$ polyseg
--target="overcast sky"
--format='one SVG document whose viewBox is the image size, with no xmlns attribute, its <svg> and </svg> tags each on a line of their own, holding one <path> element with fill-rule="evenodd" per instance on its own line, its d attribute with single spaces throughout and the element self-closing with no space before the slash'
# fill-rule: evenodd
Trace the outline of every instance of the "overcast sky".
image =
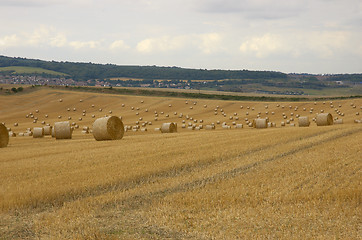
<svg viewBox="0 0 362 240">
<path fill-rule="evenodd" d="M 108 63 L 123 65 L 142 65 L 175 66 L 190 68 L 267 70 L 302 73 L 362 73 L 362 0 L 356 0 L 0 0 L 0 55 L 41 59 L 45 60 Z"/>
</svg>

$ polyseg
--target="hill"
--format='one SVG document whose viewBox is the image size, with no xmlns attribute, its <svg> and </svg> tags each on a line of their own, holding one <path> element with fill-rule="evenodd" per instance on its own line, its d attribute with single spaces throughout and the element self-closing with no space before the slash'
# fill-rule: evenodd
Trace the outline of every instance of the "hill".
<svg viewBox="0 0 362 240">
<path fill-rule="evenodd" d="M 28 75 L 43 74 L 47 75 L 60 76 L 65 76 L 66 74 L 59 72 L 54 71 L 36 67 L 15 66 L 14 66 L 10 66 L 6 67 L 0 67 L 0 72 L 2 72 L 4 74 L 11 74 Z"/>
<path fill-rule="evenodd" d="M 360 222 L 360 148 L 359 141 L 362 136 L 362 125 L 353 123 L 362 104 L 361 99 L 324 101 L 282 102 L 259 102 L 116 95 L 45 88 L 20 95 L 0 96 L 0 120 L 17 133 L 49 123 L 68 120 L 81 126 L 73 131 L 73 140 L 56 140 L 48 136 L 38 139 L 30 137 L 12 137 L 8 147 L 1 149 L 0 168 L 0 239 L 238 239 L 287 239 L 328 238 L 358 239 Z M 83 126 L 91 126 L 95 119 L 111 113 L 115 116 L 121 116 L 126 126 L 135 126 L 147 122 L 148 131 L 127 131 L 122 140 L 96 142 L 92 135 L 80 133 Z M 344 124 L 321 127 L 312 122 L 310 127 L 279 126 L 285 113 L 289 120 L 299 114 L 312 117 L 323 110 L 341 118 L 334 109 L 343 113 Z M 183 119 L 187 124 L 209 124 L 218 121 L 234 126 L 232 122 L 243 123 L 243 129 L 225 129 L 216 123 L 216 130 L 190 130 L 181 127 Z M 245 118 L 252 119 L 259 114 L 278 124 L 276 128 L 256 129 L 247 127 Z M 179 127 L 178 133 L 164 134 L 153 130 L 164 122 L 177 122 Z M 34 118 L 25 117 L 32 112 Z M 154 120 L 156 110 L 159 120 Z M 33 123 L 35 116 L 39 122 Z"/>
<path fill-rule="evenodd" d="M 33 59 L 19 58 L 13 58 L 4 56 L 0 56 L 0 67 L 15 66 L 37 67 L 67 74 L 76 80 L 100 79 L 111 78 L 130 78 L 151 79 L 192 80 L 211 80 L 234 79 L 268 79 L 273 78 L 277 79 L 282 78 L 287 78 L 286 74 L 278 72 L 266 71 L 231 70 L 217 70 L 195 69 L 188 69 L 176 67 L 141 66 L 119 66 L 111 64 L 78 63 L 68 62 L 45 61 Z"/>
<path fill-rule="evenodd" d="M 362 106 L 362 99 L 290 102 L 238 101 L 118 95 L 45 88 L 36 88 L 32 92 L 16 95 L 1 96 L 0 120 L 17 133 L 22 132 L 29 128 L 39 127 L 59 121 L 74 122 L 81 127 L 74 130 L 72 140 L 56 140 L 48 136 L 39 139 L 30 137 L 12 137 L 8 147 L 0 149 L 0 239 L 239 239 L 306 239 L 310 238 L 327 239 L 359 239 L 360 234 L 361 190 L 360 185 L 361 153 L 359 141 L 362 137 L 362 124 L 353 123 Z M 148 131 L 127 131 L 120 141 L 95 141 L 92 135 L 80 133 L 83 126 L 91 127 L 95 119 L 111 113 L 115 116 L 122 116 L 124 125 L 133 127 L 147 122 Z M 296 113 L 314 118 L 322 110 L 333 113 L 333 117 L 343 118 L 344 124 L 321 127 L 312 122 L 310 127 L 293 127 L 289 124 L 281 128 L 281 122 L 295 118 L 291 123 L 297 123 Z M 247 119 L 253 119 L 258 116 L 267 117 L 278 126 L 265 129 L 254 129 L 246 126 Z M 178 122 L 178 133 L 164 134 L 153 130 L 165 122 Z M 215 122 L 216 130 L 190 130 L 182 127 L 183 121 L 187 124 L 205 125 Z M 233 122 L 245 124 L 243 129 L 224 129 L 217 121 L 233 126 Z M 33 124 L 35 116 L 39 121 Z M 25 117 L 31 113 L 34 117 Z"/>
<path fill-rule="evenodd" d="M 21 69 L 25 67 L 27 71 L 0 71 L 0 83 L 19 83 L 35 85 L 67 85 L 90 86 L 117 87 L 137 87 L 158 88 L 191 89 L 230 92 L 282 95 L 336 95 L 342 96 L 361 95 L 362 91 L 362 74 L 340 74 L 324 75 L 302 74 L 287 74 L 279 72 L 269 71 L 225 70 L 190 69 L 175 67 L 141 66 L 122 66 L 110 64 L 103 64 L 45 61 L 33 59 L 19 58 L 13 58 L 4 56 L 0 56 L 0 68 L 10 69 Z M 14 78 L 5 74 L 18 75 Z M 19 75 L 33 75 L 31 78 Z M 62 78 L 58 80 L 53 78 Z"/>
</svg>

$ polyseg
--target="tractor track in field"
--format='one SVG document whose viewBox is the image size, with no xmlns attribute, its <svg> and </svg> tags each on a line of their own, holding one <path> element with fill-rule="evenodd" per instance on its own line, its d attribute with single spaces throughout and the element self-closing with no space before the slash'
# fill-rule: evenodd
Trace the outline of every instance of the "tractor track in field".
<svg viewBox="0 0 362 240">
<path fill-rule="evenodd" d="M 317 142 L 313 142 L 305 144 L 303 146 L 296 148 L 295 147 L 288 151 L 269 158 L 265 158 L 260 161 L 252 163 L 236 168 L 213 175 L 206 178 L 196 180 L 183 184 L 161 190 L 139 195 L 132 196 L 126 199 L 117 201 L 117 205 L 120 204 L 122 209 L 123 209 L 127 212 L 137 210 L 149 206 L 154 201 L 175 193 L 186 192 L 201 188 L 219 181 L 231 179 L 241 175 L 246 174 L 254 169 L 267 163 L 279 160 L 285 157 L 291 156 L 306 149 L 310 149 L 319 145 L 338 139 L 353 135 L 362 131 L 360 128 L 358 131 L 354 130 L 344 131 L 335 135 L 326 138 Z M 146 236 L 150 236 L 147 234 L 155 234 L 160 238 L 183 239 L 191 238 L 196 239 L 204 239 L 200 236 L 197 237 L 174 231 L 168 231 L 161 227 L 155 226 L 142 226 L 142 218 L 140 218 L 138 224 L 136 219 L 134 219 L 133 226 L 141 226 L 145 229 L 150 230 L 145 232 Z M 313 134 L 313 136 L 309 136 L 309 138 L 323 135 L 331 131 L 327 131 L 320 134 Z M 111 210 L 114 203 L 109 206 L 104 206 L 105 209 Z M 250 154 L 257 152 L 255 148 Z M 236 158 L 243 157 L 239 154 Z"/>
<path fill-rule="evenodd" d="M 208 161 L 200 162 L 189 164 L 144 176 L 125 182 L 120 182 L 116 185 L 104 186 L 100 186 L 89 190 L 85 193 L 76 193 L 72 196 L 67 195 L 61 200 L 56 202 L 40 203 L 30 211 L 22 217 L 25 219 L 30 218 L 35 211 L 38 214 L 49 211 L 48 207 L 51 206 L 52 211 L 55 211 L 63 206 L 64 203 L 69 203 L 75 200 L 79 200 L 91 197 L 95 197 L 115 191 L 127 191 L 148 184 L 167 178 L 173 178 L 186 175 L 199 170 L 205 169 L 219 163 L 235 161 L 235 159 L 241 159 L 259 152 L 268 150 L 281 144 L 294 144 L 302 140 L 304 140 L 308 142 L 300 146 L 292 146 L 292 149 L 286 152 L 232 169 L 225 171 L 200 179 L 195 180 L 172 187 L 167 187 L 161 190 L 152 191 L 144 194 L 139 194 L 114 201 L 110 204 L 104 203 L 102 209 L 106 211 L 110 211 L 116 206 L 128 213 L 147 207 L 154 201 L 175 193 L 186 192 L 201 188 L 219 181 L 231 179 L 241 175 L 246 174 L 254 169 L 270 162 L 276 161 L 283 158 L 334 140 L 353 135 L 362 131 L 362 128 L 345 130 L 340 131 L 335 129 L 330 128 L 321 132 L 310 134 L 302 138 L 298 137 L 282 142 L 274 142 L 265 146 L 252 149 L 227 158 L 213 158 Z M 184 239 L 191 238 L 195 239 L 195 236 L 184 233 L 166 229 L 161 226 L 149 226 L 142 221 L 142 217 L 136 217 L 130 222 L 129 227 L 140 230 L 146 236 L 156 236 L 163 239 Z M 22 237 L 29 236 L 34 236 L 32 231 L 28 229 L 24 229 Z M 314 138 L 315 137 L 325 137 L 321 140 L 315 140 L 310 142 L 307 141 Z M 332 132 L 337 132 L 331 136 L 327 135 Z M 196 239 L 203 239 L 200 235 Z"/>
<path fill-rule="evenodd" d="M 145 184 L 149 184 L 161 179 L 172 178 L 207 168 L 219 163 L 228 162 L 238 158 L 250 156 L 261 151 L 265 151 L 280 145 L 294 143 L 300 141 L 300 138 L 295 138 L 280 142 L 273 142 L 265 146 L 258 146 L 252 149 L 244 151 L 233 156 L 229 156 L 228 158 L 218 157 L 214 157 L 206 161 L 199 161 L 182 165 L 161 171 L 156 172 L 125 181 L 120 181 L 88 188 L 86 192 L 80 191 L 73 191 L 72 194 L 65 194 L 56 199 L 56 201 L 42 202 L 37 203 L 37 206 L 33 206 L 29 208 L 35 208 L 41 212 L 49 207 L 61 207 L 66 203 L 90 197 L 95 197 L 115 191 L 128 191 Z M 310 134 L 304 137 L 303 140 L 309 139 L 335 131 L 337 130 L 331 128 L 321 132 Z M 261 163 L 253 163 L 246 166 L 249 168 L 259 165 Z M 27 208 L 26 204 L 24 207 L 18 207 L 21 208 Z M 61 152 L 52 154 L 61 154 Z M 237 172 L 239 170 L 233 170 Z"/>
<path fill-rule="evenodd" d="M 162 179 L 169 178 L 177 177 L 186 174 L 207 168 L 213 165 L 234 160 L 235 158 L 239 158 L 243 157 L 250 156 L 258 152 L 268 150 L 278 146 L 277 145 L 294 143 L 300 141 L 299 137 L 291 140 L 280 142 L 274 142 L 265 146 L 260 146 L 250 150 L 244 151 L 234 156 L 231 156 L 227 158 L 219 157 L 214 157 L 207 161 L 199 161 L 192 163 L 187 164 L 157 172 L 142 176 L 126 181 L 122 181 L 110 184 L 102 185 L 92 188 L 88 188 L 86 193 L 77 193 L 75 192 L 73 196 L 65 196 L 65 197 L 60 204 L 60 207 L 65 202 L 70 202 L 84 198 L 90 197 L 94 197 L 116 191 L 128 191 L 145 184 L 149 184 Z M 329 129 L 322 132 L 310 134 L 302 138 L 304 139 L 308 139 L 335 131 L 335 129 Z M 57 204 L 50 203 L 53 207 Z"/>
<path fill-rule="evenodd" d="M 201 179 L 193 181 L 170 188 L 167 188 L 161 191 L 151 192 L 147 194 L 133 196 L 128 199 L 123 200 L 121 203 L 128 207 L 135 208 L 143 206 L 149 202 L 157 198 L 161 198 L 167 195 L 176 193 L 181 192 L 186 192 L 194 189 L 201 188 L 207 185 L 223 180 L 231 179 L 240 175 L 245 174 L 249 172 L 253 169 L 267 163 L 272 162 L 297 153 L 337 139 L 353 135 L 362 131 L 362 129 L 354 129 L 346 132 L 339 133 L 339 134 L 328 137 L 320 141 L 316 142 L 309 143 L 297 148 L 294 148 L 288 151 L 281 154 L 252 163 L 236 168 L 213 175 L 206 178 Z M 257 152 L 258 151 L 252 151 L 250 154 Z M 243 156 L 237 156 L 238 158 Z"/>
</svg>

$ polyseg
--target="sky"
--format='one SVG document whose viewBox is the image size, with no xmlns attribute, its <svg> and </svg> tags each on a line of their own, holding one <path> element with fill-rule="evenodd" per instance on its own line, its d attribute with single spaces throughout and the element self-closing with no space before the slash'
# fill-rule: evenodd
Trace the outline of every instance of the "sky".
<svg viewBox="0 0 362 240">
<path fill-rule="evenodd" d="M 59 61 L 84 62 L 124 65 L 142 65 L 173 66 L 198 69 L 263 70 L 279 71 L 287 73 L 310 73 L 321 74 L 344 73 L 362 73 L 362 0 L 357 0 L 0 0 L 0 55 Z"/>
</svg>

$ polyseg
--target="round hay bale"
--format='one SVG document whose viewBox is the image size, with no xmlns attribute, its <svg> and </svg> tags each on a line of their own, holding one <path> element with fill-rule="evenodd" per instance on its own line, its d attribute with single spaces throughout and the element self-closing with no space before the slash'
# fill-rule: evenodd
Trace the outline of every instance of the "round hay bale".
<svg viewBox="0 0 362 240">
<path fill-rule="evenodd" d="M 299 128 L 300 127 L 309 127 L 310 125 L 309 117 L 307 116 L 300 116 L 298 119 Z"/>
<path fill-rule="evenodd" d="M 215 128 L 215 126 L 213 125 L 206 125 L 205 128 L 207 130 L 214 130 Z"/>
<path fill-rule="evenodd" d="M 44 136 L 44 128 L 40 127 L 34 127 L 33 130 L 33 138 L 43 138 Z"/>
<path fill-rule="evenodd" d="M 63 99 L 59 99 L 59 102 L 63 102 Z"/>
<path fill-rule="evenodd" d="M 115 116 L 111 116 L 109 117 L 105 117 L 97 119 L 93 124 L 93 134 L 94 138 L 98 141 L 105 140 L 115 140 L 120 139 L 123 137 L 124 133 L 124 127 L 123 123 L 121 119 Z"/>
<path fill-rule="evenodd" d="M 52 126 L 45 126 L 43 127 L 44 131 L 44 135 L 46 135 L 47 136 L 52 134 Z"/>
<path fill-rule="evenodd" d="M 160 130 L 160 128 L 154 128 L 154 131 L 159 132 Z"/>
<path fill-rule="evenodd" d="M 1 123 L 0 124 L 0 148 L 6 147 L 8 145 L 9 139 L 9 133 L 6 127 Z"/>
<path fill-rule="evenodd" d="M 332 125 L 333 123 L 333 118 L 331 114 L 329 113 L 321 113 L 319 114 L 318 114 L 316 118 L 316 122 L 317 126 L 323 126 Z"/>
<path fill-rule="evenodd" d="M 71 126 L 69 121 L 66 121 L 62 122 L 56 122 L 54 125 L 54 134 L 56 139 L 71 139 L 72 137 L 72 133 Z"/>
<path fill-rule="evenodd" d="M 259 118 L 260 119 L 254 119 L 253 122 L 253 127 L 256 128 L 260 129 L 261 128 L 266 128 L 268 127 L 267 123 L 268 123 L 267 119 L 263 119 Z"/>
<path fill-rule="evenodd" d="M 243 124 L 236 124 L 235 128 L 238 129 L 242 129 L 243 128 Z"/>
<path fill-rule="evenodd" d="M 336 119 L 334 122 L 334 124 L 343 124 L 343 119 Z"/>
<path fill-rule="evenodd" d="M 24 135 L 25 136 L 32 136 L 33 134 L 30 130 L 29 132 L 25 132 Z"/>
<path fill-rule="evenodd" d="M 14 126 L 17 127 L 18 125 L 18 123 L 14 123 Z"/>
<path fill-rule="evenodd" d="M 164 133 L 170 133 L 177 132 L 177 128 L 175 124 L 173 123 L 163 123 L 161 127 L 161 132 Z"/>
</svg>

